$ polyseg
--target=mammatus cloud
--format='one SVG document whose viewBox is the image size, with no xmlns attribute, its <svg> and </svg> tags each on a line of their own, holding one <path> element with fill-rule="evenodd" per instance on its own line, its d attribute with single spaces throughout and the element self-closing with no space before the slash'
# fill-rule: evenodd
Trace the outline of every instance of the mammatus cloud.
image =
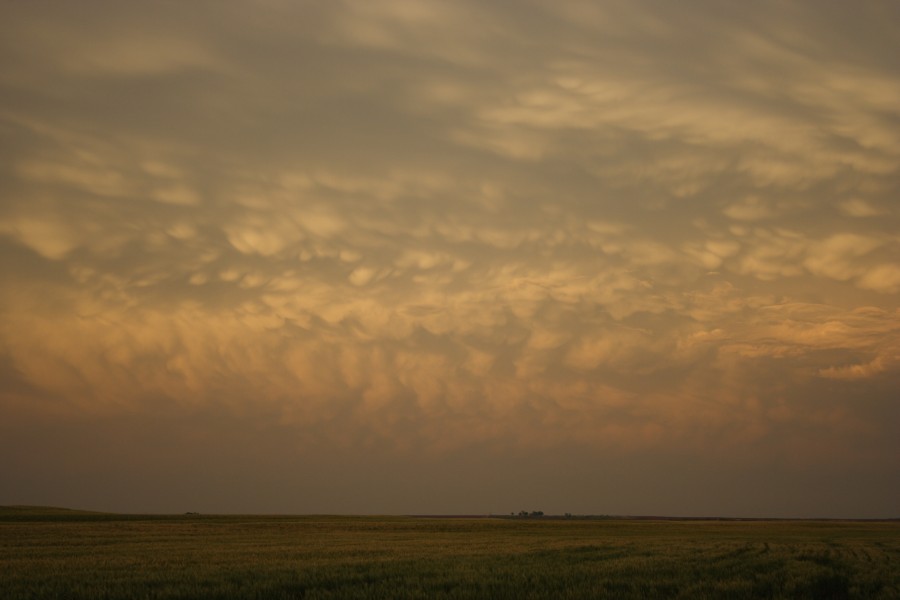
<svg viewBox="0 0 900 600">
<path fill-rule="evenodd" d="M 543 3 L 347 2 L 248 5 L 231 2 L 215 6 L 115 9 L 85 4 L 48 12 L 23 3 L 4 7 L 0 171 L 0 253 L 8 276 L 0 291 L 0 352 L 7 378 L 0 401 L 15 418 L 37 423 L 207 414 L 242 421 L 251 440 L 283 430 L 298 432 L 289 452 L 304 457 L 312 446 L 350 455 L 360 448 L 403 462 L 411 453 L 439 460 L 478 447 L 548 451 L 571 446 L 636 460 L 647 453 L 721 456 L 745 467 L 783 459 L 819 473 L 864 463 L 897 474 L 894 390 L 900 370 L 900 220 L 896 201 L 900 151 L 900 83 L 888 57 L 896 47 L 883 7 L 850 8 L 760 4 L 742 11 L 712 3 L 574 3 L 558 8 Z M 219 432 L 211 418 L 197 426 Z"/>
</svg>

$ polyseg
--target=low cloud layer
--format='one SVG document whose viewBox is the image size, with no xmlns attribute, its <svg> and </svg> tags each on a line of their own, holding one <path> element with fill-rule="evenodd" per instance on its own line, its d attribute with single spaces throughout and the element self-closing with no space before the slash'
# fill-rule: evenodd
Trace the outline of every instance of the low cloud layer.
<svg viewBox="0 0 900 600">
<path fill-rule="evenodd" d="M 2 445 L 21 459 L 3 467 L 0 501 L 83 503 L 120 509 L 178 510 L 178 494 L 220 510 L 506 512 L 535 497 L 550 511 L 893 516 L 900 492 L 900 435 L 896 390 L 900 384 L 900 81 L 897 72 L 899 10 L 886 3 L 823 6 L 818 3 L 618 2 L 396 2 L 226 3 L 111 7 L 97 2 L 4 5 L 0 57 L 0 257 L 5 275 L 0 292 L 0 401 L 11 431 L 41 432 Z M 133 494 L 123 478 L 130 466 L 158 482 L 178 459 L 188 463 L 165 492 Z M 289 463 L 317 482 L 317 491 L 273 485 Z M 252 482 L 268 491 L 228 503 L 220 494 Z M 65 445 L 39 452 L 49 437 L 70 441 L 80 467 L 67 466 Z M 67 480 L 73 469 L 106 482 L 85 490 Z M 87 439 L 130 457 L 111 467 Z M 169 449 L 137 433 L 144 427 L 172 440 Z M 192 488 L 191 469 L 219 474 Z M 606 474 L 603 482 L 580 484 L 593 467 Z M 369 472 L 381 474 L 397 491 L 385 493 Z M 454 492 L 416 497 L 412 489 L 450 489 Z"/>
</svg>

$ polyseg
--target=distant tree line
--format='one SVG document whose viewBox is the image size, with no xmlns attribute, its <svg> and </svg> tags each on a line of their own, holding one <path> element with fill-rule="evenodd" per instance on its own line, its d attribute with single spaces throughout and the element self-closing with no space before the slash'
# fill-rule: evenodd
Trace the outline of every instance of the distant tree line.
<svg viewBox="0 0 900 600">
<path fill-rule="evenodd" d="M 537 511 L 530 511 L 522 510 L 517 513 L 513 512 L 508 513 L 510 518 L 541 518 L 546 516 L 544 512 L 539 510 Z M 610 518 L 603 515 L 598 516 L 594 515 L 576 516 L 569 512 L 567 512 L 560 516 L 559 515 L 555 516 L 551 515 L 547 517 L 557 519 L 561 518 L 568 519 L 573 519 L 577 518 L 582 519 Z"/>
<path fill-rule="evenodd" d="M 516 516 L 520 518 L 539 518 L 544 516 L 544 511 L 532 511 L 530 512 L 523 510 L 516 514 L 511 512 L 510 515 L 512 516 Z"/>
</svg>

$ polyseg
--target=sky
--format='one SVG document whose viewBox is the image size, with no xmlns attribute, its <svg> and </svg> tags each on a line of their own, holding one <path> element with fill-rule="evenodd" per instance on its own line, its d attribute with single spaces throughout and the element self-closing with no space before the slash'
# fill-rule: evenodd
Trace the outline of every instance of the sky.
<svg viewBox="0 0 900 600">
<path fill-rule="evenodd" d="M 43 0 L 0 5 L 0 502 L 131 512 L 502 514 L 522 510 L 577 514 L 818 517 L 899 517 L 900 505 L 900 6 L 897 2 L 574 0 L 282 0 L 137 3 Z"/>
</svg>

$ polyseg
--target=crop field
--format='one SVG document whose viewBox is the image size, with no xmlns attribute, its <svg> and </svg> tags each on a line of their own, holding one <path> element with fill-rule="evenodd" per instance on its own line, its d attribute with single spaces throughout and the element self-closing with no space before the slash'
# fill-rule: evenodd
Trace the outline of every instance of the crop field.
<svg viewBox="0 0 900 600">
<path fill-rule="evenodd" d="M 900 522 L 778 521 L 695 521 L 600 519 L 553 519 L 282 516 L 120 515 L 59 510 L 0 507 L 0 598 L 64 598 L 68 600 L 131 598 L 157 599 L 300 598 L 311 599 L 404 598 L 900 598 Z"/>
</svg>

